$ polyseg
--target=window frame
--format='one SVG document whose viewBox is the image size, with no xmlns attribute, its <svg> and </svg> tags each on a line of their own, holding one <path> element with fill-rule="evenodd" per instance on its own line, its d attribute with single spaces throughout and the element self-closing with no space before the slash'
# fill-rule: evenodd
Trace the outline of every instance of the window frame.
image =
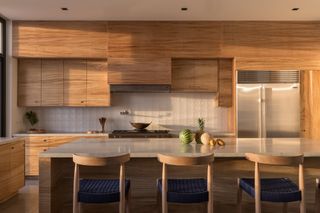
<svg viewBox="0 0 320 213">
<path fill-rule="evenodd" d="M 2 55 L 0 52 L 0 56 L 2 63 L 1 62 L 0 77 L 0 119 L 1 117 L 0 126 L 0 135 L 1 137 L 5 137 L 6 135 L 6 52 L 6 40 L 7 42 L 6 35 L 6 20 L 0 16 L 0 21 L 2 25 Z"/>
</svg>

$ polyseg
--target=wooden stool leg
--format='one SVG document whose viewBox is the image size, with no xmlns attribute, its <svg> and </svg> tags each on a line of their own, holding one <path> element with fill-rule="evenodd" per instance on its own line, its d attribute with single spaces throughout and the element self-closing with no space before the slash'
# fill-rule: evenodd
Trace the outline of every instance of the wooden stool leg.
<svg viewBox="0 0 320 213">
<path fill-rule="evenodd" d="M 239 177 L 237 181 L 238 183 L 237 198 L 237 212 L 240 213 L 242 212 L 242 190 L 240 186 L 240 179 Z"/>
<path fill-rule="evenodd" d="M 287 209 L 288 205 L 287 203 L 283 203 L 282 213 L 283 211 L 283 213 L 287 213 Z"/>
<path fill-rule="evenodd" d="M 167 167 L 165 163 L 163 163 L 162 180 L 162 213 L 168 213 L 168 209 L 167 196 Z"/>
</svg>

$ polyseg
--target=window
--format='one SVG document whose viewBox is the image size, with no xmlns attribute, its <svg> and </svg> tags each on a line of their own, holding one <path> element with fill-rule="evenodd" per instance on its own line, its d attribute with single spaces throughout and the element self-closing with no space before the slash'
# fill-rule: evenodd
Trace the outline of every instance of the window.
<svg viewBox="0 0 320 213">
<path fill-rule="evenodd" d="M 0 17 L 0 120 L 1 118 L 0 127 L 0 137 L 4 137 L 6 133 L 6 23 L 5 19 L 4 19 Z"/>
</svg>

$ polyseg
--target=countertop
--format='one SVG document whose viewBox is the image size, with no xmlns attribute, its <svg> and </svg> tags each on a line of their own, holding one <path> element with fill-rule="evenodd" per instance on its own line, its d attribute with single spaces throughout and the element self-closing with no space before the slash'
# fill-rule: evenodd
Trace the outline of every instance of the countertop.
<svg viewBox="0 0 320 213">
<path fill-rule="evenodd" d="M 179 155 L 193 155 L 204 154 L 214 152 L 216 157 L 243 157 L 246 152 L 263 153 L 286 156 L 292 155 L 303 154 L 307 157 L 320 157 L 320 140 L 315 140 L 295 138 L 271 138 L 267 139 L 255 138 L 224 138 L 226 145 L 222 146 L 199 145 L 194 142 L 188 145 L 181 144 L 177 138 L 169 138 L 149 139 L 145 138 L 135 139 L 111 139 L 107 138 L 103 139 L 89 139 L 83 138 L 73 142 L 54 148 L 40 154 L 41 157 L 58 158 L 72 157 L 72 153 L 112 154 L 129 152 L 132 158 L 152 158 L 156 157 L 158 153 L 165 153 Z"/>
<path fill-rule="evenodd" d="M 16 141 L 23 138 L 24 137 L 18 137 L 14 138 L 10 137 L 0 137 L 0 145 L 8 144 Z"/>
<path fill-rule="evenodd" d="M 53 136 L 51 137 L 60 136 L 78 136 L 89 136 L 87 137 L 94 136 L 108 136 L 109 133 L 85 133 L 81 132 L 83 133 L 40 133 L 36 134 L 32 133 L 17 133 L 12 135 L 15 137 L 28 137 L 37 136 L 48 137 Z"/>
</svg>

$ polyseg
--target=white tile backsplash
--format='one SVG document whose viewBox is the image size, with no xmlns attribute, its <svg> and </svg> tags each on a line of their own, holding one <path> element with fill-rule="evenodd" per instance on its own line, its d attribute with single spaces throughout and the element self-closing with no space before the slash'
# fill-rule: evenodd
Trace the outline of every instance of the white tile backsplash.
<svg viewBox="0 0 320 213">
<path fill-rule="evenodd" d="M 40 120 L 37 127 L 45 129 L 49 132 L 81 132 L 89 130 L 100 130 L 101 128 L 98 119 L 100 117 L 107 117 L 107 130 L 122 129 L 132 129 L 129 123 L 130 121 L 141 122 L 152 122 L 150 129 L 161 129 L 180 130 L 183 128 L 197 129 L 197 118 L 202 117 L 206 120 L 206 128 L 208 131 L 221 132 L 228 132 L 228 116 L 230 108 L 221 108 L 217 106 L 216 94 L 206 93 L 117 93 L 112 95 L 112 107 L 83 108 L 69 107 L 35 108 L 30 108 L 26 109 L 36 111 Z M 130 115 L 119 115 L 122 110 L 129 110 Z"/>
</svg>

